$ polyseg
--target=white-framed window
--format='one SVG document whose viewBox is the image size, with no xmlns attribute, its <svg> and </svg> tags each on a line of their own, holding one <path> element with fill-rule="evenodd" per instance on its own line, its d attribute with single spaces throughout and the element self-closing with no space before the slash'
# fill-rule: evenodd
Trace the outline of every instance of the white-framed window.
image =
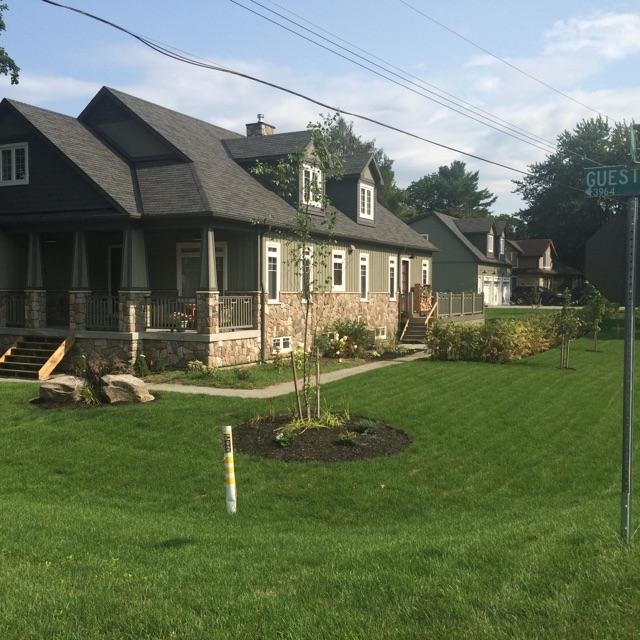
<svg viewBox="0 0 640 640">
<path fill-rule="evenodd" d="M 343 292 L 345 291 L 345 281 L 346 277 L 345 262 L 345 250 L 334 250 L 332 253 L 332 291 Z"/>
<path fill-rule="evenodd" d="M 303 204 L 322 208 L 323 184 L 323 175 L 321 170 L 308 164 L 303 164 L 302 197 Z"/>
<path fill-rule="evenodd" d="M 360 183 L 359 192 L 359 203 L 358 208 L 360 217 L 366 219 L 373 220 L 374 216 L 374 190 L 372 186 L 367 185 Z"/>
<path fill-rule="evenodd" d="M 360 300 L 368 300 L 369 284 L 369 254 L 361 254 L 359 263 L 360 267 L 359 271 L 360 293 Z"/>
<path fill-rule="evenodd" d="M 274 337 L 272 341 L 272 354 L 291 352 L 292 348 L 292 340 L 291 336 L 280 336 L 278 337 Z"/>
<path fill-rule="evenodd" d="M 28 146 L 26 142 L 0 146 L 0 186 L 7 186 L 28 184 L 29 180 L 29 169 Z"/>
<path fill-rule="evenodd" d="M 493 234 L 489 233 L 487 237 L 487 253 L 489 254 L 493 254 L 494 250 L 494 238 Z"/>
<path fill-rule="evenodd" d="M 201 263 L 200 256 L 200 242 L 180 242 L 176 244 L 177 268 L 177 287 L 178 296 L 193 298 L 199 288 Z M 223 294 L 227 289 L 227 242 L 215 242 L 215 253 L 216 275 L 218 290 Z"/>
<path fill-rule="evenodd" d="M 429 284 L 429 260 L 422 260 L 421 267 L 421 284 L 424 286 Z"/>
<path fill-rule="evenodd" d="M 374 336 L 375 340 L 385 340 L 387 337 L 387 327 L 385 326 L 375 327 L 375 332 Z"/>
<path fill-rule="evenodd" d="M 394 257 L 389 257 L 388 275 L 389 289 L 389 300 L 396 300 L 397 294 L 397 259 Z"/>
<path fill-rule="evenodd" d="M 502 257 L 505 253 L 505 239 L 504 237 L 500 237 L 499 242 L 499 253 Z"/>
<path fill-rule="evenodd" d="M 281 261 L 280 258 L 280 243 L 274 242 L 266 242 L 266 264 L 267 286 L 267 299 L 269 303 L 274 303 L 279 302 Z"/>
<path fill-rule="evenodd" d="M 300 289 L 303 300 L 308 300 L 313 289 L 313 247 L 308 246 L 303 249 L 301 247 L 300 254 L 299 272 L 300 276 Z"/>
</svg>

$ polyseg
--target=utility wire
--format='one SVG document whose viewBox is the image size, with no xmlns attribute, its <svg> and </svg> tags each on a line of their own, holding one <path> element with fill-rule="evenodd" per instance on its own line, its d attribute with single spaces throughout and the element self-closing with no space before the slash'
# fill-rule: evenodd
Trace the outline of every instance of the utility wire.
<svg viewBox="0 0 640 640">
<path fill-rule="evenodd" d="M 540 150 L 549 153 L 550 149 L 508 132 L 503 129 L 488 123 L 483 119 L 474 116 L 464 111 L 451 106 L 405 84 L 375 69 L 310 38 L 283 24 L 243 4 L 237 0 L 229 0 L 234 4 L 295 35 L 327 51 L 360 67 L 409 91 L 439 105 L 444 107 L 478 123 L 530 145 L 535 147 Z M 382 69 L 380 65 L 373 63 L 376 66 Z M 290 19 L 282 16 L 286 20 Z M 301 28 L 309 30 L 302 26 Z M 273 11 L 267 8 L 268 11 Z M 321 36 L 317 36 L 326 39 Z"/>
<path fill-rule="evenodd" d="M 407 7 L 431 22 L 442 28 L 481 51 L 513 69 L 519 73 L 554 92 L 592 112 L 600 116 L 608 116 L 602 112 L 582 102 L 570 95 L 558 89 L 552 85 L 517 66 L 506 59 L 501 57 L 482 46 L 428 14 L 418 8 L 405 0 L 397 0 Z"/>
<path fill-rule="evenodd" d="M 255 0 L 248 0 L 253 3 L 326 41 L 396 76 L 446 101 L 480 116 L 485 117 L 492 122 L 540 143 L 545 144 L 555 149 L 556 143 L 523 128 L 459 97 L 394 64 L 322 27 L 314 23 L 298 13 L 292 11 L 272 0 L 265 0 L 275 6 L 324 33 L 352 48 L 344 47 L 330 38 L 326 38 L 312 29 L 305 27 Z M 382 65 L 375 64 L 371 59 L 379 61 Z M 355 52 L 360 51 L 364 56 Z M 412 83 L 411 79 L 418 81 Z"/>
<path fill-rule="evenodd" d="M 198 67 L 225 73 L 250 80 L 300 98 L 328 110 L 362 120 L 444 149 L 469 157 L 482 162 L 503 168 L 525 176 L 533 177 L 532 173 L 435 141 L 414 133 L 365 115 L 350 111 L 328 104 L 299 92 L 260 78 L 216 64 L 198 61 L 186 55 L 175 53 L 175 49 L 156 44 L 147 37 L 134 33 L 126 28 L 108 20 L 80 9 L 51 0 L 40 0 L 44 3 L 76 13 L 99 22 L 117 30 L 137 40 L 142 44 L 155 51 L 175 60 Z M 570 189 L 583 193 L 582 189 L 561 183 L 555 183 Z"/>
</svg>

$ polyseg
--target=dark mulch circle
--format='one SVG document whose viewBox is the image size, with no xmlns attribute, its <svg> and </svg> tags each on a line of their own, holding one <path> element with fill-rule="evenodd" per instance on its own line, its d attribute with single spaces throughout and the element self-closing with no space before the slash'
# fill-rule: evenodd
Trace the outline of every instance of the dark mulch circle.
<svg viewBox="0 0 640 640">
<path fill-rule="evenodd" d="M 275 440 L 276 430 L 287 423 L 288 417 L 278 417 L 272 420 L 266 420 L 257 424 L 247 423 L 235 427 L 233 431 L 234 449 L 238 452 L 260 457 L 290 462 L 320 461 L 327 462 L 343 462 L 360 460 L 397 454 L 407 448 L 411 443 L 410 437 L 405 433 L 386 424 L 366 418 L 353 417 L 344 426 L 336 428 L 311 428 L 295 436 L 287 447 L 283 447 Z M 343 434 L 351 432 L 346 440 Z"/>
</svg>

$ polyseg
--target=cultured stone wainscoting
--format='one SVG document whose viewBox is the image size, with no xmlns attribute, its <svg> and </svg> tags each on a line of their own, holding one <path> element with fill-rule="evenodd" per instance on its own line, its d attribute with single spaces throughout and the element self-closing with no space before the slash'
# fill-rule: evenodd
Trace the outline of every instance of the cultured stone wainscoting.
<svg viewBox="0 0 640 640">
<path fill-rule="evenodd" d="M 46 326 L 46 291 L 37 289 L 26 290 L 25 323 L 27 327 L 33 329 L 39 329 Z"/>
<path fill-rule="evenodd" d="M 398 320 L 397 301 L 390 301 L 387 293 L 370 293 L 368 301 L 361 301 L 358 293 L 326 293 L 314 295 L 312 305 L 311 327 L 316 321 L 319 329 L 323 329 L 339 319 L 348 320 L 355 320 L 360 316 L 370 329 L 385 326 L 389 337 L 396 334 Z M 306 303 L 303 303 L 298 293 L 280 293 L 280 303 L 265 305 L 267 354 L 270 358 L 272 339 L 278 336 L 291 336 L 295 345 L 302 342 L 304 331 L 304 316 Z"/>
<path fill-rule="evenodd" d="M 69 327 L 72 332 L 85 330 L 86 326 L 86 310 L 88 297 L 92 293 L 87 290 L 73 290 L 69 292 Z"/>
</svg>

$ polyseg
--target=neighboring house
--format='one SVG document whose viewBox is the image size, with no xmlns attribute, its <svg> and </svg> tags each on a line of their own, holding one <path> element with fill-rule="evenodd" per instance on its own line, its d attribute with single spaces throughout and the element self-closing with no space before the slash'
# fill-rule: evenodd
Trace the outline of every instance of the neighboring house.
<svg viewBox="0 0 640 640">
<path fill-rule="evenodd" d="M 382 180 L 374 158 L 368 154 L 347 158 L 344 179 L 325 185 L 337 206 L 328 265 L 315 262 L 313 250 L 293 261 L 287 239 L 279 232 L 290 227 L 296 210 L 249 173 L 256 160 L 268 162 L 291 153 L 309 154 L 311 139 L 308 131 L 274 134 L 272 126 L 260 121 L 248 125 L 246 137 L 109 88 L 102 88 L 77 119 L 5 98 L 0 104 L 0 348 L 0 354 L 20 336 L 39 335 L 60 339 L 72 334 L 80 351 L 133 361 L 139 354 L 171 364 L 182 364 L 196 358 L 214 365 L 248 363 L 271 357 L 274 352 L 291 350 L 301 339 L 305 301 L 301 301 L 300 263 L 316 284 L 328 276 L 329 292 L 313 292 L 311 303 L 323 312 L 322 325 L 339 318 L 362 318 L 381 336 L 395 334 L 412 285 L 431 282 L 433 246 L 378 203 L 375 195 Z M 309 181 L 325 181 L 315 166 L 305 165 L 298 180 L 301 197 L 307 198 Z M 310 201 L 321 239 L 325 212 Z"/>
<path fill-rule="evenodd" d="M 509 303 L 511 292 L 511 265 L 507 259 L 507 249 L 504 223 L 498 223 L 490 217 L 461 219 L 437 212 L 431 212 L 413 219 L 409 225 L 426 239 L 434 243 L 440 249 L 433 257 L 434 265 L 433 286 L 436 291 L 472 291 L 484 294 L 484 303 L 488 306 Z"/>
<path fill-rule="evenodd" d="M 517 286 L 527 286 L 544 287 L 555 290 L 571 289 L 581 284 L 583 279 L 581 272 L 560 262 L 552 239 L 525 239 L 523 240 L 506 240 L 512 256 L 513 289 Z"/>
</svg>

